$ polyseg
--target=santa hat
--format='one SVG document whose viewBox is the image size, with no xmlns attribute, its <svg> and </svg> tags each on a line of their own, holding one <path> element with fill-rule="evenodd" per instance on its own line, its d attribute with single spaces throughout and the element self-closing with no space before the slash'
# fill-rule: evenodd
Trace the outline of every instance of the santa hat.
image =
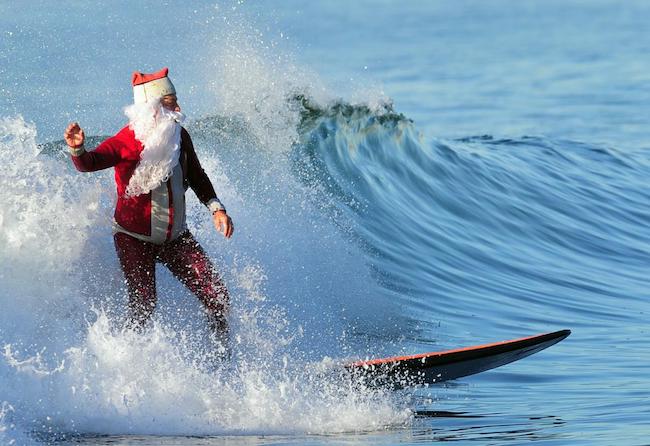
<svg viewBox="0 0 650 446">
<path fill-rule="evenodd" d="M 149 102 L 151 100 L 157 99 L 165 95 L 176 94 L 175 88 L 167 76 L 168 74 L 168 68 L 166 67 L 157 72 L 149 74 L 148 73 L 134 72 L 132 77 L 132 81 L 134 96 L 134 104 Z"/>
</svg>

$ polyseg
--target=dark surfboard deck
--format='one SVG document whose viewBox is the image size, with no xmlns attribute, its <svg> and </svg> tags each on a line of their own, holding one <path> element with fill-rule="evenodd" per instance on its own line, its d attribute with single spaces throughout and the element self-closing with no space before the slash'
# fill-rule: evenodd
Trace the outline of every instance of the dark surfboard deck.
<svg viewBox="0 0 650 446">
<path fill-rule="evenodd" d="M 361 360 L 345 365 L 347 370 L 371 385 L 390 385 L 396 387 L 401 387 L 439 383 L 475 374 L 502 366 L 526 357 L 545 349 L 559 342 L 569 336 L 571 330 L 562 330 L 518 339 L 439 352 L 434 352 L 405 356 L 401 356 L 379 359 Z"/>
</svg>

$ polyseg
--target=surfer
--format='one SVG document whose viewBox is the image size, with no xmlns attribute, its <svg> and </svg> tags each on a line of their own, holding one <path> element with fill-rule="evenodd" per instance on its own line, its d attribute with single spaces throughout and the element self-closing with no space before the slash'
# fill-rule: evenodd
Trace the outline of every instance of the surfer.
<svg viewBox="0 0 650 446">
<path fill-rule="evenodd" d="M 181 125 L 184 118 L 177 100 L 176 91 L 168 76 L 168 68 L 150 74 L 134 73 L 132 79 L 134 103 L 124 109 L 129 123 L 115 135 L 105 140 L 94 151 L 87 151 L 84 146 L 85 134 L 77 122 L 70 123 L 65 130 L 64 137 L 76 169 L 84 173 L 114 167 L 117 192 L 117 203 L 114 215 L 113 230 L 114 243 L 128 290 L 128 326 L 140 330 L 150 318 L 156 306 L 155 262 L 162 263 L 199 298 L 205 309 L 213 332 L 223 340 L 229 331 L 226 318 L 229 304 L 228 290 L 205 252 L 186 227 L 185 192 L 189 186 L 210 212 L 215 228 L 227 238 L 232 236 L 234 229 L 233 222 L 216 194 L 212 184 L 199 162 L 189 134 Z"/>
</svg>

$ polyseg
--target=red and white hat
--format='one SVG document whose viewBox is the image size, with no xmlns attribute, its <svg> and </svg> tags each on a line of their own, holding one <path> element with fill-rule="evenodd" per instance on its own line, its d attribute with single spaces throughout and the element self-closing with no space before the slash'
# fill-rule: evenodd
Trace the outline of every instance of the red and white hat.
<svg viewBox="0 0 650 446">
<path fill-rule="evenodd" d="M 132 77 L 132 81 L 134 96 L 134 104 L 143 103 L 171 94 L 176 94 L 176 91 L 172 83 L 167 76 L 168 74 L 168 68 L 166 67 L 157 72 L 149 74 L 148 73 L 134 72 Z"/>
</svg>

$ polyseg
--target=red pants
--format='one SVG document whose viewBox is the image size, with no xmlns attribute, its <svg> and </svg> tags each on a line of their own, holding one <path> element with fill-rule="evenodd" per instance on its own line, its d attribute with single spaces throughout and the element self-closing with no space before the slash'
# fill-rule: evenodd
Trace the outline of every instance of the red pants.
<svg viewBox="0 0 650 446">
<path fill-rule="evenodd" d="M 225 318 L 229 302 L 228 292 L 208 257 L 189 231 L 185 231 L 177 239 L 158 245 L 142 241 L 123 233 L 114 233 L 114 240 L 117 253 L 126 281 L 129 297 L 129 321 L 132 326 L 142 327 L 152 315 L 156 305 L 155 263 L 159 262 L 166 266 L 176 277 L 200 299 L 217 332 L 227 330 Z"/>
</svg>

